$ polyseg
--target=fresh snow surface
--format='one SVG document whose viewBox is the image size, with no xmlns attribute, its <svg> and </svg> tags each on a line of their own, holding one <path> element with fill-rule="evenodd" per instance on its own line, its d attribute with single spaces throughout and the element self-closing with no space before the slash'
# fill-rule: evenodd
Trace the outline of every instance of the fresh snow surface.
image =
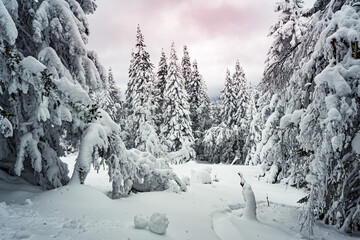
<svg viewBox="0 0 360 240">
<path fill-rule="evenodd" d="M 113 240 L 151 240 L 155 239 L 190 240 L 216 240 L 287 239 L 303 239 L 299 232 L 299 217 L 301 208 L 296 202 L 305 195 L 302 191 L 280 184 L 268 184 L 255 178 L 259 168 L 250 166 L 199 164 L 192 162 L 186 164 L 172 166 L 180 178 L 190 177 L 191 183 L 186 192 L 177 191 L 173 188 L 162 192 L 138 193 L 122 199 L 112 200 L 106 195 L 111 189 L 106 170 L 91 171 L 84 185 L 69 185 L 49 191 L 44 191 L 27 183 L 18 177 L 12 177 L 0 171 L 0 240 L 27 239 L 46 240 L 53 239 L 96 240 L 100 239 Z M 241 171 L 254 192 L 257 205 L 257 221 L 242 217 L 245 205 L 238 173 Z M 136 229 L 134 222 L 136 216 L 145 216 L 138 220 L 150 219 L 155 213 L 162 213 L 153 219 L 158 221 L 157 227 L 164 227 L 169 222 L 165 235 L 156 234 L 147 229 Z M 336 240 L 341 239 L 356 239 L 337 232 L 332 228 L 318 223 L 315 228 L 316 239 Z M 204 184 L 191 180 L 191 171 L 204 171 L 211 172 L 212 179 L 218 179 L 210 184 Z M 64 159 L 69 164 L 70 172 L 73 167 L 76 156 L 70 156 Z M 270 206 L 265 202 L 268 194 Z"/>
</svg>

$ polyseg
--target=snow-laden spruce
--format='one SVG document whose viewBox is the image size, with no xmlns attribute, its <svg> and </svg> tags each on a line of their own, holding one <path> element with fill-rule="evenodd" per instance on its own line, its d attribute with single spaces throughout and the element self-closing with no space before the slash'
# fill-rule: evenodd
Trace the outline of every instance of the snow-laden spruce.
<svg viewBox="0 0 360 240">
<path fill-rule="evenodd" d="M 88 124 L 82 136 L 79 152 L 71 181 L 72 184 L 80 183 L 84 183 L 92 165 L 93 165 L 95 170 L 106 164 L 108 168 L 109 176 L 112 183 L 112 197 L 117 198 L 127 196 L 132 188 L 142 191 L 157 191 L 169 188 L 172 180 L 176 181 L 180 186 L 181 190 L 186 190 L 186 186 L 181 181 L 172 171 L 169 166 L 166 159 L 157 159 L 148 152 L 143 152 L 136 149 L 127 150 L 123 142 L 120 137 L 120 126 L 114 122 L 106 112 L 100 111 L 100 117 Z"/>
<path fill-rule="evenodd" d="M 84 183 L 92 164 L 97 170 L 103 163 L 108 165 L 110 179 L 113 184 L 113 197 L 127 196 L 131 188 L 137 188 L 143 191 L 162 190 L 168 188 L 175 180 L 182 190 L 187 190 L 185 186 L 169 167 L 166 159 L 159 159 L 147 152 L 141 152 L 135 149 L 127 150 L 120 137 L 120 128 L 105 111 L 101 110 L 90 97 L 109 87 L 106 72 L 99 62 L 95 53 L 85 48 L 89 32 L 85 12 L 89 13 L 94 11 L 96 6 L 91 0 L 78 2 L 73 0 L 45 0 L 43 1 L 11 1 L 6 4 L 0 3 L 0 13 L 2 28 L 0 44 L 0 103 L 0 168 L 8 172 L 23 177 L 29 182 L 47 189 L 65 185 L 69 182 L 67 165 L 59 159 L 69 150 L 80 150 L 71 183 Z M 20 30 L 17 36 L 15 26 Z"/>
<path fill-rule="evenodd" d="M 229 70 L 226 71 L 225 86 L 221 93 L 221 109 L 220 113 L 221 117 L 221 123 L 212 127 L 204 132 L 204 136 L 203 145 L 205 158 L 212 162 L 218 163 L 221 162 L 231 163 L 235 161 L 238 163 L 244 163 L 248 152 L 249 152 L 249 146 L 245 147 L 246 145 L 251 117 L 249 112 L 251 107 L 250 101 L 251 93 L 247 84 L 244 72 L 238 60 L 237 61 L 235 67 L 235 71 L 232 77 Z"/>
<path fill-rule="evenodd" d="M 153 73 L 153 65 L 150 61 L 150 57 L 148 53 L 145 49 L 144 38 L 139 26 L 137 28 L 136 42 L 135 49 L 133 53 L 133 58 L 131 61 L 128 86 L 126 92 L 127 119 L 126 130 L 129 137 L 126 142 L 128 147 L 130 148 L 134 147 L 140 150 L 149 152 L 157 157 L 163 156 L 165 151 L 164 147 L 160 142 L 157 132 L 157 128 L 154 117 L 155 112 L 154 99 L 154 85 L 155 77 Z"/>
<path fill-rule="evenodd" d="M 199 73 L 197 61 L 195 59 L 193 65 L 193 70 L 191 74 L 191 80 L 188 84 L 188 90 L 190 110 L 190 116 L 192 123 L 192 129 L 195 139 L 195 148 L 197 160 L 205 160 L 203 153 L 204 152 L 202 143 L 203 141 L 204 131 L 209 128 L 210 122 L 209 114 L 210 106 L 210 99 L 207 93 L 206 85 L 201 74 Z"/>
<path fill-rule="evenodd" d="M 314 7 L 305 14 L 307 18 L 307 30 L 299 40 L 298 45 L 291 55 L 284 55 L 284 60 L 290 66 L 299 69 L 288 76 L 286 71 L 279 73 L 288 83 L 271 98 L 271 92 L 278 87 L 276 80 L 272 80 L 269 74 L 265 71 L 263 86 L 267 85 L 269 89 L 263 89 L 264 96 L 260 98 L 265 103 L 260 103 L 261 121 L 258 116 L 252 120 L 263 124 L 262 139 L 258 144 L 252 162 L 258 162 L 262 164 L 260 176 L 264 176 L 269 182 L 283 182 L 299 187 L 306 186 L 309 191 L 309 197 L 302 199 L 307 205 L 303 220 L 303 230 L 312 236 L 314 220 L 321 220 L 327 224 L 333 225 L 345 232 L 357 231 L 360 220 L 360 213 L 359 206 L 360 196 L 359 185 L 360 181 L 358 153 L 353 144 L 358 132 L 359 92 L 358 84 L 359 80 L 359 54 L 357 49 L 359 38 L 359 17 L 360 7 L 357 1 L 319 1 L 315 2 Z"/>
<path fill-rule="evenodd" d="M 171 48 L 168 69 L 168 74 L 166 78 L 166 84 L 164 92 L 164 108 L 163 117 L 164 121 L 161 127 L 161 133 L 169 152 L 173 152 L 177 153 L 176 157 L 172 158 L 173 163 L 181 163 L 196 159 L 195 158 L 195 152 L 193 148 L 194 138 L 191 126 L 190 111 L 190 107 L 188 101 L 188 95 L 185 88 L 184 78 L 182 77 L 175 48 L 175 44 L 173 41 Z"/>
<path fill-rule="evenodd" d="M 160 126 L 163 121 L 163 114 L 164 98 L 164 94 L 166 83 L 166 77 L 168 73 L 168 69 L 167 60 L 164 50 L 162 49 L 161 55 L 158 67 L 158 69 L 156 77 L 154 84 L 154 94 L 155 116 L 155 120 L 154 118 L 157 128 L 157 133 L 161 132 L 160 131 Z"/>
<path fill-rule="evenodd" d="M 294 61 L 294 56 L 297 49 L 301 43 L 300 39 L 305 29 L 303 25 L 302 8 L 304 3 L 303 0 L 280 0 L 275 3 L 274 11 L 278 13 L 277 22 L 271 27 L 268 35 L 272 37 L 274 41 L 269 51 L 265 64 L 264 80 L 260 83 L 264 89 L 269 88 L 268 90 L 275 92 L 280 88 L 281 89 L 285 88 L 291 76 L 298 65 L 298 63 Z"/>
<path fill-rule="evenodd" d="M 123 125 L 123 118 L 124 118 L 123 114 L 124 114 L 122 96 L 120 88 L 117 86 L 113 76 L 112 69 L 110 68 L 108 72 L 108 81 L 107 86 L 103 91 L 99 92 L 95 95 L 96 102 L 97 102 L 99 107 L 107 112 L 111 117 L 114 121 L 122 125 Z"/>
<path fill-rule="evenodd" d="M 84 47 L 87 40 L 87 23 L 85 15 L 78 3 L 74 1 L 40 1 L 36 3 L 25 1 L 10 1 L 5 5 L 9 10 L 10 15 L 5 13 L 6 9 L 1 8 L 1 16 L 7 16 L 7 22 L 11 16 L 13 24 L 22 30 L 17 35 L 10 22 L 6 23 L 5 33 L 6 37 L 2 36 L 1 49 L 1 101 L 6 104 L 2 107 L 13 127 L 13 135 L 6 138 L 1 137 L 2 154 L 0 161 L 2 168 L 22 176 L 32 183 L 40 185 L 45 188 L 50 188 L 64 185 L 68 181 L 66 165 L 59 159 L 66 149 L 64 141 L 75 147 L 77 143 L 75 136 L 80 134 L 85 121 L 89 120 L 81 117 L 89 116 L 86 106 L 91 102 L 83 88 L 85 84 L 85 76 L 89 76 L 87 83 L 91 89 L 104 85 L 99 74 L 88 74 L 98 72 L 96 65 L 88 56 Z M 32 19 L 28 13 L 28 9 L 32 9 Z M 59 18 L 67 20 L 59 23 Z"/>
<path fill-rule="evenodd" d="M 188 50 L 186 44 L 183 48 L 183 56 L 181 62 L 181 73 L 183 77 L 184 81 L 185 88 L 189 96 L 191 93 L 190 85 L 192 80 L 192 75 L 191 62 Z"/>
</svg>

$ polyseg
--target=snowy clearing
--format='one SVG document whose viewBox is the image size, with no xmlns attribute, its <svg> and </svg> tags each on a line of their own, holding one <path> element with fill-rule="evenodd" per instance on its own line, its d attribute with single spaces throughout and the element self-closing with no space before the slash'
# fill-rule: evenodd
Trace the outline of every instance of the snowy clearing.
<svg viewBox="0 0 360 240">
<path fill-rule="evenodd" d="M 175 239 L 202 240 L 221 239 L 225 240 L 240 239 L 304 239 L 299 233 L 299 216 L 301 208 L 296 202 L 304 196 L 304 192 L 280 184 L 272 185 L 256 180 L 257 167 L 226 165 L 199 164 L 191 162 L 186 164 L 173 166 L 174 170 L 180 178 L 185 177 L 191 177 L 192 171 L 211 171 L 212 179 L 218 179 L 210 184 L 202 184 L 198 181 L 192 181 L 187 192 L 181 192 L 175 187 L 163 192 L 140 193 L 132 194 L 127 198 L 112 200 L 105 194 L 111 190 L 106 171 L 100 171 L 98 175 L 94 170 L 89 175 L 86 181 L 86 185 L 70 185 L 49 191 L 42 191 L 38 188 L 29 186 L 25 181 L 15 177 L 10 177 L 1 171 L 0 176 L 0 240 L 21 239 L 85 239 L 121 239 L 128 240 Z M 244 202 L 238 174 L 239 170 L 243 173 L 246 180 L 252 186 L 257 203 L 257 215 L 258 221 L 242 217 Z M 169 222 L 165 235 L 158 235 L 146 229 L 136 229 L 134 223 L 134 217 L 141 215 L 149 219 L 155 213 L 165 214 Z M 356 239 L 342 234 L 327 226 L 317 225 L 315 229 L 315 235 L 317 239 Z M 69 164 L 70 170 L 74 163 L 75 155 L 64 159 Z M 266 196 L 269 197 L 270 207 L 267 206 Z"/>
</svg>

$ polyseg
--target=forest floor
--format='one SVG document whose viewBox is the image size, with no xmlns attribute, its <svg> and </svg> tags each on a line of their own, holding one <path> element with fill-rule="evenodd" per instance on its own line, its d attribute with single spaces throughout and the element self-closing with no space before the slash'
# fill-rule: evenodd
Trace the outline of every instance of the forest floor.
<svg viewBox="0 0 360 240">
<path fill-rule="evenodd" d="M 300 226 L 299 222 L 302 206 L 296 203 L 305 195 L 302 191 L 280 184 L 268 184 L 255 178 L 257 171 L 257 167 L 226 165 L 221 164 L 215 165 L 190 162 L 186 164 L 173 166 L 174 170 L 180 177 L 195 176 L 194 172 L 211 169 L 212 184 L 204 184 L 192 178 L 187 192 L 181 192 L 175 187 L 162 192 L 140 193 L 132 194 L 128 197 L 116 200 L 110 199 L 107 195 L 111 189 L 106 170 L 100 171 L 98 175 L 94 170 L 89 175 L 84 186 L 71 185 L 49 191 L 45 191 L 33 186 L 18 178 L 9 176 L 0 171 L 0 240 L 19 239 L 50 240 L 48 239 L 75 240 L 150 240 L 154 239 L 169 240 L 235 240 L 247 239 L 275 240 L 306 239 L 299 232 Z M 139 230 L 134 227 L 134 217 L 140 214 L 149 218 L 154 213 L 164 213 L 170 222 L 165 235 L 158 235 L 146 229 Z M 244 204 L 238 173 L 243 172 L 245 178 L 251 185 L 257 201 L 257 221 L 245 219 L 242 215 Z M 316 223 L 315 230 L 315 239 L 337 240 L 355 238 L 339 233 L 331 227 Z M 70 156 L 64 159 L 72 170 L 75 156 Z M 271 206 L 268 206 L 266 199 L 267 195 Z"/>
</svg>

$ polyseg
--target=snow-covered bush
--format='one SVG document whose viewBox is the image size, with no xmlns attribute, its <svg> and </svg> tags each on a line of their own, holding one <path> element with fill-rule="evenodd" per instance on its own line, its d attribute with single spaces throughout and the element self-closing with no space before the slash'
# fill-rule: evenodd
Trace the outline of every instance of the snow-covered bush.
<svg viewBox="0 0 360 240">
<path fill-rule="evenodd" d="M 114 122 L 106 112 L 99 110 L 100 117 L 92 120 L 88 125 L 82 137 L 79 154 L 77 158 L 75 167 L 72 178 L 72 183 L 84 183 L 88 173 L 92 164 L 96 170 L 105 163 L 108 167 L 110 181 L 112 181 L 112 197 L 117 198 L 128 195 L 133 187 L 138 191 L 160 191 L 169 188 L 170 181 L 174 181 L 180 185 L 181 190 L 186 191 L 186 186 L 182 182 L 170 168 L 166 160 L 156 158 L 148 152 L 143 152 L 136 149 L 127 150 L 123 142 L 120 137 L 120 126 Z"/>
<path fill-rule="evenodd" d="M 204 169 L 202 170 L 197 171 L 193 170 L 191 172 L 191 179 L 194 183 L 195 182 L 203 184 L 210 184 L 212 183 L 211 170 Z"/>
</svg>

